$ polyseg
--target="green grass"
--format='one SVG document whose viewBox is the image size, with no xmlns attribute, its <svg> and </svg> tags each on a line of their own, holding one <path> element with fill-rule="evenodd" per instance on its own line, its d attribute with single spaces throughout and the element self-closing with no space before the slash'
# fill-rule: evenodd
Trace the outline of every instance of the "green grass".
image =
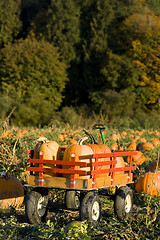
<svg viewBox="0 0 160 240">
<path fill-rule="evenodd" d="M 87 232 L 88 239 L 159 239 L 160 219 L 159 220 L 160 214 L 157 212 L 160 207 L 160 199 L 157 197 L 152 197 L 148 195 L 140 195 L 134 192 L 134 199 L 133 212 L 131 216 L 127 221 L 123 222 L 118 220 L 115 215 L 113 209 L 113 201 L 104 194 L 101 197 L 100 195 L 102 207 L 102 217 L 100 223 L 96 226 L 88 225 Z M 11 209 L 10 211 L 3 211 L 0 215 L 0 235 L 1 239 L 69 239 L 74 239 L 72 234 L 66 234 L 65 229 L 66 225 L 70 222 L 79 220 L 79 215 L 78 211 L 70 211 L 65 209 L 63 201 L 64 191 L 56 191 L 56 198 L 55 203 L 51 202 L 50 209 L 48 216 L 48 221 L 38 226 L 34 226 L 27 223 L 24 214 L 24 206 L 18 210 Z M 86 232 L 84 235 L 80 232 L 76 239 L 86 239 Z"/>
</svg>

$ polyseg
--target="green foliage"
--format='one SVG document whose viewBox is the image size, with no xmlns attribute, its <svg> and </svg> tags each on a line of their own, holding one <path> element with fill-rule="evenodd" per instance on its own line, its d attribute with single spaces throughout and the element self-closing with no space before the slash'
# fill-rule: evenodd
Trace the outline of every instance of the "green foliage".
<svg viewBox="0 0 160 240">
<path fill-rule="evenodd" d="M 45 39 L 49 42 L 53 44 L 53 46 L 54 46 L 58 47 L 59 51 L 63 57 L 66 62 L 69 63 L 74 60 L 75 60 L 77 56 L 76 47 L 79 43 L 80 39 L 80 10 L 75 1 L 73 0 L 64 0 L 66 1 L 61 0 L 55 1 L 56 0 L 51 0 L 49 5 L 47 9 L 44 9 L 38 13 L 32 22 L 32 26 L 31 31 L 33 30 L 38 37 L 41 38 L 41 37 Z"/>
<path fill-rule="evenodd" d="M 62 63 L 59 55 L 54 47 L 50 44 L 42 40 L 38 42 L 34 37 L 30 37 L 25 40 L 20 40 L 14 44 L 10 45 L 5 48 L 1 50 L 0 55 L 1 67 L 0 65 L 1 87 L 4 94 L 8 96 L 14 100 L 14 105 L 17 106 L 15 121 L 16 124 L 20 123 L 23 124 L 31 124 L 35 125 L 41 122 L 41 124 L 45 124 L 49 121 L 52 111 L 57 109 L 61 103 L 63 97 L 62 93 L 65 86 L 65 82 L 67 81 L 66 65 Z"/>
<path fill-rule="evenodd" d="M 143 7 L 145 4 L 146 0 L 122 0 L 116 1 L 118 0 L 114 0 L 110 2 L 114 11 L 114 17 L 111 25 L 109 30 L 109 40 L 108 38 L 109 45 L 112 51 L 117 52 L 121 55 L 122 53 L 126 52 L 127 47 L 128 49 L 128 44 L 127 40 L 128 38 L 128 34 L 130 37 L 130 33 L 132 33 L 133 32 L 129 29 L 127 29 L 127 31 L 122 32 L 123 26 L 123 21 L 134 14 L 134 13 L 138 13 L 142 11 Z"/>
<path fill-rule="evenodd" d="M 0 115 L 0 119 L 5 119 L 5 118 L 8 114 L 12 107 L 14 101 L 11 96 L 10 96 L 6 94 L 1 94 L 0 97 L 0 110 L 1 108 Z"/>
<path fill-rule="evenodd" d="M 153 38 L 159 32 L 160 26 L 160 18 L 156 16 L 155 15 L 153 11 L 151 11 L 147 6 L 144 8 L 139 12 L 137 12 L 127 17 L 122 23 L 120 27 L 121 40 L 121 48 L 125 50 L 126 51 L 128 51 L 131 46 L 132 42 L 132 41 L 136 40 L 136 39 L 146 43 L 147 45 L 148 40 L 148 36 L 153 36 L 150 38 Z"/>
<path fill-rule="evenodd" d="M 12 116 L 12 123 L 22 125 L 36 125 L 40 124 L 45 125 L 55 118 L 56 110 L 58 119 L 63 119 L 65 106 L 69 109 L 65 112 L 71 112 L 72 117 L 65 117 L 64 122 L 69 121 L 72 125 L 76 120 L 76 113 L 68 107 L 73 105 L 76 110 L 88 106 L 85 114 L 78 112 L 78 115 L 91 115 L 87 117 L 92 117 L 92 112 L 98 113 L 103 112 L 112 121 L 116 118 L 131 119 L 138 109 L 146 114 L 150 114 L 150 111 L 159 111 L 160 82 L 159 63 L 159 46 L 160 26 L 159 1 L 155 0 L 86 0 L 82 1 L 78 0 L 17 0 L 0 0 L 0 7 L 0 106 L 1 110 L 0 114 L 1 120 L 5 119 L 12 109 L 16 106 L 16 110 Z M 117 98 L 120 100 L 114 101 L 114 109 L 111 107 L 112 103 L 108 96 L 114 91 L 113 98 Z M 125 97 L 129 104 L 128 108 L 124 105 Z M 125 92 L 129 92 L 127 98 Z M 134 103 L 131 97 L 134 96 Z M 63 109 L 62 114 L 58 113 Z"/>
<path fill-rule="evenodd" d="M 135 66 L 141 70 L 141 73 L 139 78 L 139 82 L 137 86 L 137 98 L 139 102 L 146 106 L 150 109 L 159 109 L 160 84 L 159 73 L 159 63 L 160 65 L 159 56 L 159 51 L 160 51 L 158 42 L 156 39 L 154 42 L 153 37 L 151 43 L 150 40 L 150 36 L 148 39 L 148 43 L 144 44 L 137 40 L 132 43 L 133 47 L 131 53 L 134 59 L 134 62 Z M 159 35 L 158 33 L 157 31 L 157 35 Z"/>
<path fill-rule="evenodd" d="M 0 172 L 4 172 L 4 175 L 9 176 L 14 176 L 21 180 L 21 181 L 25 181 L 24 180 L 23 174 L 27 165 L 26 161 L 23 160 L 27 157 L 26 152 L 26 148 L 27 146 L 25 142 L 21 142 L 21 140 L 15 137 L 11 140 L 5 141 L 7 140 L 1 140 L 0 157 Z"/>
<path fill-rule="evenodd" d="M 159 239 L 159 226 L 160 228 L 159 219 L 160 216 L 159 211 L 159 197 L 152 197 L 145 194 L 141 195 L 134 192 L 134 204 L 133 213 L 131 217 L 128 221 L 124 222 L 120 222 L 114 215 L 113 208 L 113 202 L 107 196 L 103 195 L 100 196 L 103 203 L 103 216 L 100 222 L 97 226 L 93 226 L 89 224 L 87 231 L 77 228 L 76 233 L 71 231 L 66 235 L 65 229 L 68 224 L 73 221 L 77 221 L 77 215 L 74 211 L 65 213 L 65 210 L 56 210 L 56 216 L 50 215 L 50 219 L 45 223 L 38 226 L 30 225 L 26 223 L 23 209 L 14 211 L 16 210 L 11 209 L 7 212 L 1 212 L 0 219 L 0 233 L 1 239 L 15 239 L 19 240 L 24 239 L 53 239 L 57 240 L 62 239 L 106 239 L 106 236 L 108 240 L 117 239 L 137 239 L 141 240 L 146 239 Z M 57 196 L 54 205 L 61 207 L 64 205 L 60 204 L 58 206 L 58 202 L 62 196 L 61 191 L 52 193 Z M 54 207 L 52 210 L 55 211 Z"/>
<path fill-rule="evenodd" d="M 44 94 L 39 92 L 38 90 L 36 91 L 33 90 L 31 95 L 25 98 L 24 103 L 22 99 L 22 101 L 20 105 L 19 103 L 18 108 L 14 118 L 13 123 L 15 123 L 21 126 L 22 126 L 25 124 L 27 126 L 36 126 L 38 122 L 44 125 L 50 124 L 49 123 L 53 114 L 53 112 L 55 109 L 55 104 L 47 99 L 46 100 Z"/>
<path fill-rule="evenodd" d="M 113 11 L 108 1 L 102 0 L 104 1 L 90 1 L 90 4 L 84 2 L 82 6 L 83 11 L 82 18 L 81 22 L 83 31 L 82 47 L 83 67 L 84 87 L 84 91 L 89 95 L 91 91 L 98 90 L 104 87 L 106 80 L 102 74 L 101 71 L 108 60 L 108 53 L 107 55 L 108 47 L 108 35 L 109 35 L 108 31 L 109 25 L 113 18 Z"/>
<path fill-rule="evenodd" d="M 122 129 L 133 128 L 140 129 L 138 128 L 151 129 L 159 129 L 160 127 L 159 116 L 160 118 L 160 111 L 156 111 L 152 110 L 153 111 L 145 112 L 136 102 L 136 94 L 132 93 L 128 90 L 124 90 L 119 93 L 115 91 L 108 91 L 103 94 L 100 92 L 95 93 L 96 95 L 94 100 L 94 95 L 92 95 L 93 99 L 91 100 L 95 101 L 94 110 L 89 106 L 85 105 L 79 108 L 67 107 L 63 107 L 60 112 L 54 112 L 51 120 L 49 124 L 51 126 L 56 126 L 60 128 L 66 126 L 66 124 L 72 126 L 72 128 L 83 126 L 84 128 L 88 128 L 96 123 L 104 123 L 110 128 Z"/>
<path fill-rule="evenodd" d="M 101 70 L 105 64 L 107 60 L 108 38 L 108 29 L 110 24 L 113 17 L 113 12 L 111 7 L 109 1 L 97 1 L 93 0 L 91 1 L 85 1 L 79 3 L 81 11 L 80 19 L 80 23 L 81 35 L 80 44 L 77 49 L 80 59 L 77 57 L 76 61 L 72 62 L 69 72 L 70 82 L 68 82 L 66 92 L 66 104 L 76 106 L 82 104 L 86 104 L 91 103 L 89 95 L 91 91 L 102 88 L 105 81 L 106 80 L 101 73 Z"/>
<path fill-rule="evenodd" d="M 105 80 L 103 86 L 103 90 L 111 89 L 114 90 L 118 91 L 126 89 L 129 89 L 133 91 L 138 83 L 139 76 L 140 74 L 140 70 L 136 68 L 137 67 L 133 65 L 132 60 L 125 55 L 120 55 L 109 52 L 108 55 L 108 60 L 106 63 L 106 64 L 101 71 Z"/>
<path fill-rule="evenodd" d="M 108 48 L 107 40 L 108 36 L 108 28 L 110 24 L 113 19 L 113 11 L 110 5 L 109 1 L 102 0 L 102 1 L 98 0 L 98 1 L 93 0 L 91 1 L 84 1 L 82 5 L 82 17 L 81 21 L 83 32 L 83 42 L 84 56 L 85 60 L 90 59 L 91 55 L 98 57 L 99 55 L 104 53 Z"/>
<path fill-rule="evenodd" d="M 21 34 L 25 39 L 27 37 L 30 31 L 31 25 L 31 24 L 33 20 L 39 12 L 42 12 L 47 8 L 48 4 L 48 0 L 21 0 L 21 16 L 23 24 L 23 26 Z"/>
<path fill-rule="evenodd" d="M 73 107 L 63 107 L 60 113 L 60 117 L 62 121 L 62 122 L 67 123 L 70 125 L 72 125 L 72 126 L 76 124 L 77 121 L 78 123 L 78 115 Z"/>
<path fill-rule="evenodd" d="M 113 6 L 115 10 L 115 13 L 117 17 L 119 20 L 123 20 L 127 17 L 135 13 L 136 12 L 140 12 L 142 10 L 146 3 L 146 0 L 118 0 L 120 1 L 113 0 L 112 3 Z"/>
<path fill-rule="evenodd" d="M 0 3 L 0 48 L 5 46 L 14 41 L 17 37 L 21 30 L 22 24 L 20 17 L 21 11 L 21 1 L 19 0 L 1 0 Z"/>
<path fill-rule="evenodd" d="M 158 0 L 149 0 L 147 1 L 149 6 L 152 10 L 153 12 L 154 10 L 155 15 L 160 16 L 160 11 L 159 7 L 160 1 Z"/>
<path fill-rule="evenodd" d="M 65 228 L 66 237 L 67 235 L 69 239 L 69 237 L 71 238 L 82 239 L 86 240 L 89 239 L 87 240 L 91 239 L 87 234 L 87 230 L 88 226 L 86 222 L 77 221 L 73 221 L 75 222 L 72 222 L 68 224 L 67 225 Z"/>
<path fill-rule="evenodd" d="M 125 81 L 130 82 L 130 86 L 136 94 L 136 102 L 140 102 L 139 103 L 143 109 L 159 109 L 159 105 L 158 101 L 160 93 L 158 66 L 159 66 L 159 43 L 160 21 L 159 17 L 155 16 L 154 12 L 150 10 L 147 5 L 139 10 L 141 11 L 134 12 L 130 15 L 124 18 L 119 29 L 119 49 L 127 54 L 130 60 L 130 65 L 124 65 L 124 73 L 119 76 L 125 76 Z M 122 89 L 124 88 L 123 81 L 121 78 L 117 85 Z M 120 65 L 123 64 L 123 59 L 120 59 Z M 128 76 L 128 70 L 129 69 L 130 73 Z M 119 68 L 115 67 L 115 71 Z M 131 79 L 130 76 L 134 76 Z"/>
</svg>

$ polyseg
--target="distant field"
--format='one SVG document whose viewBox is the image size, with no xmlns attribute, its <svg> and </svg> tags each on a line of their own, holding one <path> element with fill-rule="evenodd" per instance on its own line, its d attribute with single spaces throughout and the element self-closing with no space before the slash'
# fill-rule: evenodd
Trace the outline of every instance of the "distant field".
<svg viewBox="0 0 160 240">
<path fill-rule="evenodd" d="M 0 239 L 74 239 L 156 239 L 160 239 L 160 196 L 152 196 L 146 193 L 140 194 L 135 192 L 135 184 L 131 185 L 134 195 L 134 199 L 133 212 L 131 218 L 125 222 L 119 221 L 114 214 L 113 201 L 108 197 L 110 194 L 113 196 L 112 192 L 101 191 L 100 195 L 102 207 L 102 217 L 100 222 L 97 226 L 87 225 L 87 231 L 78 231 L 75 238 L 74 233 L 66 233 L 65 228 L 68 223 L 79 219 L 79 214 L 77 210 L 73 211 L 66 210 L 64 206 L 64 190 L 51 190 L 49 196 L 50 202 L 50 206 L 47 223 L 40 224 L 39 226 L 35 226 L 28 224 L 25 218 L 24 204 L 18 209 L 0 210 Z M 62 128 L 58 128 L 33 129 L 21 129 L 15 128 L 5 131 L 0 130 L 0 163 L 6 168 L 2 171 L 7 171 L 9 175 L 16 176 L 24 184 L 26 183 L 25 172 L 27 156 L 26 149 L 34 149 L 38 138 L 45 137 L 49 140 L 54 140 L 61 146 L 72 144 L 73 140 L 77 141 L 85 135 L 82 128 L 76 129 L 71 129 L 71 127 Z M 142 165 L 137 166 L 137 169 L 134 174 L 135 183 L 139 176 L 147 171 L 147 166 L 151 161 L 159 160 L 160 148 L 160 132 L 155 130 L 137 130 L 129 129 L 125 131 L 119 131 L 115 129 L 110 129 L 106 128 L 103 132 L 105 142 L 110 149 L 128 150 L 128 146 L 132 143 L 136 143 L 137 150 L 143 153 L 145 160 Z M 95 137 L 99 143 L 102 143 L 102 139 L 99 130 L 93 130 L 91 127 L 89 130 Z M 140 147 L 143 142 L 148 142 L 152 144 L 152 149 L 144 149 Z M 25 194 L 29 191 L 25 186 Z M 89 138 L 86 142 L 90 142 Z M 14 164 L 14 168 L 10 167 Z"/>
</svg>

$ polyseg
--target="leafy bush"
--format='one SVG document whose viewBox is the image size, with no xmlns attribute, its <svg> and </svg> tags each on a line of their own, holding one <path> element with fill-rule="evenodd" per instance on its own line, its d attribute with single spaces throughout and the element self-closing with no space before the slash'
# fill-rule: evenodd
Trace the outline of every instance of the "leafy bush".
<svg viewBox="0 0 160 240">
<path fill-rule="evenodd" d="M 51 113 L 55 110 L 57 110 L 61 103 L 63 98 L 62 94 L 65 86 L 66 81 L 68 80 L 66 71 L 67 67 L 61 60 L 56 48 L 55 48 L 49 43 L 42 40 L 38 41 L 32 36 L 24 40 L 20 40 L 13 44 L 10 44 L 0 51 L 0 59 L 1 63 L 0 68 L 0 72 L 1 80 L 0 85 L 2 92 L 3 97 L 8 96 L 9 101 L 12 102 L 12 107 L 14 106 L 18 107 L 14 113 L 14 117 L 13 122 L 18 125 L 36 125 L 41 124 L 43 125 L 50 121 Z"/>
</svg>

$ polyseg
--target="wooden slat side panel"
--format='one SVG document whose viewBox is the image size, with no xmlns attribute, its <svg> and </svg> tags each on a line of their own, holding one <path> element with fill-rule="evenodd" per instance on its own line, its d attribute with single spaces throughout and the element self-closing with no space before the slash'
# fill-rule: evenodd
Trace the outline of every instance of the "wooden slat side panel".
<svg viewBox="0 0 160 240">
<path fill-rule="evenodd" d="M 96 181 L 96 188 L 107 187 L 111 186 L 112 184 L 111 177 L 112 176 L 106 176 L 108 177 L 97 178 Z M 120 175 L 115 175 L 114 178 L 114 183 L 113 185 L 119 185 L 123 183 L 124 184 L 128 184 L 128 174 L 124 174 Z M 131 180 L 132 182 L 133 175 L 132 173 L 131 176 Z"/>
<path fill-rule="evenodd" d="M 71 189 L 70 182 L 70 178 L 60 177 L 58 177 L 58 181 L 57 182 L 57 177 L 52 177 L 52 178 L 44 176 L 44 180 L 43 185 L 45 187 L 62 188 L 67 189 Z M 92 180 L 90 179 L 75 179 L 75 188 L 77 189 L 86 190 L 90 188 L 91 190 L 91 184 Z M 39 180 L 38 176 L 32 175 L 30 175 L 28 180 L 28 184 L 31 185 L 38 186 L 39 184 Z"/>
<path fill-rule="evenodd" d="M 55 160 L 46 160 L 42 159 L 44 160 L 38 159 L 27 159 L 27 162 L 30 163 L 42 164 L 46 164 L 61 165 L 68 165 L 73 166 L 71 165 L 76 166 L 82 166 L 86 167 L 87 165 L 87 163 L 85 162 L 75 162 L 71 161 Z"/>
<path fill-rule="evenodd" d="M 136 167 L 123 167 L 121 168 L 112 168 L 108 169 L 96 170 L 91 171 L 91 175 L 105 173 L 118 172 L 122 171 L 122 172 L 130 170 L 136 170 Z"/>
<path fill-rule="evenodd" d="M 98 161 L 96 162 L 92 162 L 92 166 L 103 166 L 107 165 L 116 164 L 117 162 L 117 160 L 113 160 L 109 161 L 104 161 L 98 162 Z"/>
<path fill-rule="evenodd" d="M 92 155 L 93 158 L 99 157 L 97 158 L 111 157 L 115 157 L 126 156 L 130 156 L 138 154 L 137 153 L 137 151 L 114 151 L 116 152 L 108 153 L 103 153 L 97 154 L 97 153 Z"/>
<path fill-rule="evenodd" d="M 67 189 L 71 189 L 70 186 L 70 178 L 60 177 L 59 176 L 57 181 L 57 177 L 52 177 L 52 178 L 44 176 L 44 180 L 43 185 L 45 187 L 58 188 Z M 75 189 L 85 190 L 89 190 L 93 189 L 92 186 L 92 179 L 75 179 Z M 96 180 L 96 184 L 95 189 L 102 188 L 106 188 L 111 186 L 111 176 L 105 176 L 107 177 L 97 178 Z M 124 174 L 120 175 L 115 175 L 114 181 L 114 185 L 124 185 L 128 184 L 127 180 L 128 174 Z M 39 180 L 38 176 L 32 175 L 30 175 L 28 180 L 28 184 L 34 186 L 38 186 L 39 184 Z M 131 181 L 132 181 L 133 175 L 132 173 L 131 177 Z"/>
<path fill-rule="evenodd" d="M 121 182 L 125 182 L 130 183 L 132 175 L 131 171 L 136 169 L 136 167 L 132 166 L 132 156 L 138 152 L 126 151 L 116 151 L 111 153 L 97 154 L 88 155 L 79 157 L 79 162 L 74 160 L 74 157 L 71 161 L 53 160 L 47 160 L 43 159 L 43 155 L 40 156 L 40 159 L 27 159 L 27 162 L 31 164 L 31 166 L 26 168 L 31 174 L 35 173 L 36 177 L 40 176 L 39 177 L 39 181 L 43 182 L 43 177 L 47 177 L 47 174 L 42 173 L 49 173 L 49 181 L 52 186 L 51 178 L 56 177 L 56 181 L 59 186 L 59 180 L 61 175 L 58 175 L 62 173 L 68 174 L 66 178 L 70 178 L 70 186 L 65 185 L 68 183 L 63 184 L 62 188 L 71 187 L 76 188 L 75 180 L 76 174 L 82 179 L 79 180 L 88 180 L 88 181 L 81 183 L 79 187 L 86 188 L 86 189 L 90 188 L 95 189 L 101 180 L 104 184 L 111 185 L 120 184 Z M 117 163 L 116 157 L 120 156 L 131 156 L 131 160 L 130 161 L 129 166 L 120 168 L 115 168 L 115 164 Z M 106 173 L 110 173 L 109 178 L 104 178 L 100 180 L 98 175 Z M 111 165 L 110 169 L 104 169 L 98 170 L 99 166 L 104 166 Z M 109 157 L 113 159 L 109 161 L 100 161 L 100 158 L 104 158 Z M 62 169 L 61 166 L 63 165 L 67 165 L 72 166 L 68 169 Z M 33 158 L 33 150 L 26 152 Z M 87 158 L 91 159 L 90 163 L 84 162 Z M 90 169 L 89 171 L 83 170 L 83 167 L 87 167 Z M 44 165 L 46 164 L 53 165 L 53 167 L 48 167 Z M 123 172 L 119 175 L 115 175 L 116 172 Z M 79 166 L 78 169 L 80 170 L 75 170 L 75 166 Z M 129 173 L 123 174 L 124 171 Z M 103 187 L 101 183 L 99 187 Z M 34 166 L 34 164 L 40 166 Z M 55 174 L 53 173 L 58 173 L 57 175 Z M 87 179 L 86 177 L 87 174 Z"/>
<path fill-rule="evenodd" d="M 51 168 L 35 167 L 27 167 L 27 169 L 26 167 L 27 171 L 41 172 L 60 173 L 71 174 L 75 174 L 86 175 L 87 173 L 87 171 L 83 170 L 79 170 L 65 169 Z"/>
<path fill-rule="evenodd" d="M 105 176 L 107 177 L 97 178 L 96 181 L 96 186 L 94 187 L 99 188 L 106 186 L 110 186 L 111 184 L 111 176 Z"/>
<path fill-rule="evenodd" d="M 115 175 L 114 180 L 114 184 L 117 184 L 126 183 L 127 185 L 128 181 L 128 174 L 123 174 L 121 175 Z M 130 177 L 132 178 L 130 179 L 132 182 L 133 175 L 132 173 Z"/>
</svg>

